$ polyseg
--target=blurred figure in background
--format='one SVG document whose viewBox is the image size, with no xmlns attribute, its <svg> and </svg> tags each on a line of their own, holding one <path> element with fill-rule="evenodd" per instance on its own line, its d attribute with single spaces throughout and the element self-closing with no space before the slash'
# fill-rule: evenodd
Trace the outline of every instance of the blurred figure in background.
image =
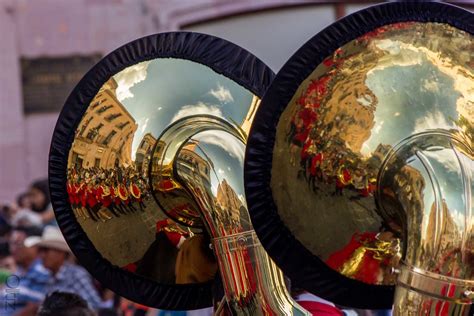
<svg viewBox="0 0 474 316">
<path fill-rule="evenodd" d="M 96 316 L 97 314 L 90 309 L 87 302 L 82 298 L 76 294 L 56 291 L 48 295 L 40 307 L 37 316 Z"/>
<path fill-rule="evenodd" d="M 88 303 L 91 308 L 96 309 L 103 307 L 110 307 L 103 303 L 94 286 L 91 277 L 84 268 L 69 262 L 70 250 L 59 228 L 52 226 L 46 226 L 41 238 L 35 237 L 30 237 L 25 240 L 25 245 L 30 247 L 35 246 L 39 247 L 39 255 L 45 268 L 49 270 L 51 274 L 45 289 L 46 294 L 55 291 L 60 291 L 74 293 L 82 297 Z"/>
<path fill-rule="evenodd" d="M 10 224 L 13 226 L 20 226 L 24 227 L 29 226 L 33 226 L 42 227 L 43 223 L 42 216 L 38 213 L 32 212 L 32 204 L 30 198 L 29 193 L 22 193 L 17 197 L 16 204 L 10 206 L 15 210 L 11 213 Z"/>
<path fill-rule="evenodd" d="M 47 283 L 50 278 L 50 274 L 41 263 L 38 257 L 38 248 L 35 246 L 28 247 L 24 245 L 27 238 L 39 238 L 42 232 L 40 228 L 34 227 L 16 227 L 12 232 L 9 245 L 12 258 L 16 261 L 16 269 L 6 278 L 3 297 L 6 301 L 4 305 L 4 315 L 14 315 L 19 313 L 31 303 L 40 303 L 44 298 L 44 293 Z M 8 301 L 9 297 L 9 290 L 15 289 L 15 294 L 11 301 Z"/>
<path fill-rule="evenodd" d="M 39 180 L 32 183 L 28 193 L 31 204 L 32 211 L 40 215 L 43 225 L 56 225 L 55 218 L 50 199 L 48 180 L 44 179 L 45 180 Z"/>
</svg>

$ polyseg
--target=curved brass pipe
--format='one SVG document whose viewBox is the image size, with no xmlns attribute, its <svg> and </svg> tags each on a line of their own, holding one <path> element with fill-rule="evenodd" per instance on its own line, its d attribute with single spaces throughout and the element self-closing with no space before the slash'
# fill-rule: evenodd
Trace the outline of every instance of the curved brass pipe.
<svg viewBox="0 0 474 316">
<path fill-rule="evenodd" d="M 405 243 L 405 254 L 399 272 L 395 298 L 394 315 L 467 315 L 474 296 L 474 224 L 472 204 L 473 184 L 473 151 L 470 140 L 464 138 L 460 135 L 440 130 L 436 130 L 413 135 L 404 140 L 390 152 L 380 170 L 379 179 L 378 201 L 384 216 L 388 219 L 399 218 L 402 224 Z"/>
<path fill-rule="evenodd" d="M 151 176 L 152 185 L 161 182 L 163 175 L 172 175 L 174 181 L 186 188 L 187 193 L 197 204 L 205 225 L 213 239 L 212 244 L 219 266 L 228 305 L 234 315 L 311 315 L 291 298 L 285 286 L 283 273 L 272 261 L 260 243 L 252 226 L 243 194 L 243 158 L 245 150 L 245 136 L 238 128 L 227 122 L 216 117 L 206 116 L 193 116 L 177 121 L 160 136 L 159 141 L 164 147 L 159 154 L 154 154 L 155 172 Z M 160 192 L 156 199 L 167 204 L 166 199 L 173 199 Z"/>
</svg>

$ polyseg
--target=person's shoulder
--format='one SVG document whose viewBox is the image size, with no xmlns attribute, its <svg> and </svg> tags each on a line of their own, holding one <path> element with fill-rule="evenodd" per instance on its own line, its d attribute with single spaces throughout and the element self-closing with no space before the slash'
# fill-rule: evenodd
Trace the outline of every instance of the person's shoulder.
<svg viewBox="0 0 474 316">
<path fill-rule="evenodd" d="M 66 265 L 66 269 L 68 272 L 80 277 L 90 277 L 90 275 L 85 268 L 76 264 L 69 263 Z"/>
</svg>

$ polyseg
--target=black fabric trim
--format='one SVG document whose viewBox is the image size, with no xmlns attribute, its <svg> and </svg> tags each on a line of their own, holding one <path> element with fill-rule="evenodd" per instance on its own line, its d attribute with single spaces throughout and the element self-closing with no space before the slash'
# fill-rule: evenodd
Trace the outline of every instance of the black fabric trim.
<svg viewBox="0 0 474 316">
<path fill-rule="evenodd" d="M 279 216 L 273 200 L 270 184 L 276 127 L 282 113 L 300 85 L 321 62 L 338 48 L 364 34 L 384 25 L 408 21 L 447 23 L 469 33 L 474 33 L 474 14 L 457 7 L 440 3 L 414 2 L 399 2 L 374 6 L 355 13 L 336 22 L 319 33 L 302 46 L 287 62 L 277 75 L 265 96 L 256 115 L 247 143 L 244 176 L 247 202 L 254 227 L 262 243 L 272 258 L 294 284 L 333 302 L 346 306 L 377 309 L 391 307 L 395 288 L 388 286 L 379 286 L 369 285 L 343 276 L 330 268 L 318 257 L 314 255 L 297 240 Z"/>
<path fill-rule="evenodd" d="M 58 223 L 72 251 L 88 271 L 100 282 L 118 294 L 136 302 L 156 308 L 174 310 L 187 310 L 207 307 L 212 305 L 212 282 L 199 284 L 179 285 L 161 284 L 121 269 L 103 258 L 86 235 L 77 221 L 69 204 L 66 189 L 67 162 L 75 131 L 88 106 L 102 85 L 113 75 L 127 67 L 140 62 L 157 58 L 165 58 L 169 57 L 190 60 L 208 66 L 217 72 L 235 81 L 261 98 L 274 77 L 274 73 L 261 61 L 243 48 L 225 40 L 204 34 L 185 32 L 173 32 L 153 35 L 141 38 L 122 46 L 105 57 L 84 76 L 69 96 L 61 112 L 54 131 L 49 158 L 49 181 L 52 203 Z"/>
</svg>

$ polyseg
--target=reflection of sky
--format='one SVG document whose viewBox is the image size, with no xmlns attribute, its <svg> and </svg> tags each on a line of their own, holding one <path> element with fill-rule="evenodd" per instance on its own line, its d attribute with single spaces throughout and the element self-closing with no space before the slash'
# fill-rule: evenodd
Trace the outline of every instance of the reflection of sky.
<svg viewBox="0 0 474 316">
<path fill-rule="evenodd" d="M 165 127 L 178 118 L 189 115 L 206 113 L 229 118 L 240 124 L 245 117 L 252 99 L 252 93 L 228 78 L 218 74 L 211 69 L 200 64 L 186 60 L 162 58 L 139 64 L 128 68 L 114 76 L 118 84 L 117 93 L 118 97 L 136 121 L 138 125 L 132 147 L 133 158 L 141 140 L 146 133 L 151 133 L 156 139 Z"/>
<path fill-rule="evenodd" d="M 458 120 L 457 103 L 464 95 L 455 89 L 455 80 L 427 58 L 426 52 L 421 49 L 409 47 L 399 42 L 386 41 L 377 46 L 387 53 L 378 66 L 367 74 L 366 85 L 376 96 L 378 101 L 374 115 L 375 125 L 370 138 L 365 142 L 362 151 L 365 155 L 371 154 L 380 143 L 385 144 L 395 145 L 408 136 L 431 129 L 448 129 L 456 127 L 452 120 Z M 458 227 L 464 227 L 464 215 L 466 205 L 458 163 L 453 151 L 444 149 L 434 152 L 426 153 L 438 179 L 442 196 L 445 200 Z M 433 187 L 427 182 L 423 193 L 426 221 L 434 201 Z M 429 176 L 417 159 L 411 165 L 421 172 L 425 180 L 429 182 Z"/>
<path fill-rule="evenodd" d="M 378 101 L 375 117 L 374 135 L 364 144 L 363 149 L 364 155 L 373 152 L 379 143 L 394 145 L 409 135 L 429 129 L 438 128 L 446 128 L 454 125 L 449 119 L 457 119 L 456 102 L 460 95 L 453 87 L 454 80 L 440 71 L 431 63 L 425 59 L 421 64 L 406 66 L 394 66 L 370 72 L 367 77 L 366 84 L 377 97 Z"/>
<path fill-rule="evenodd" d="M 468 198 L 464 192 L 463 182 L 460 173 L 456 172 L 459 168 L 459 163 L 453 151 L 449 149 L 444 149 L 430 152 L 423 151 L 432 167 L 440 188 L 441 196 L 446 202 L 453 220 L 460 229 L 466 227 L 464 222 L 466 214 L 466 198 Z M 423 192 L 424 210 L 424 215 L 425 221 L 429 219 L 431 208 L 434 202 L 434 187 L 430 182 L 430 178 L 428 173 L 419 160 L 415 160 L 410 165 L 419 170 L 422 176 L 425 180 L 425 188 Z M 465 163 L 465 167 L 472 168 L 469 163 Z"/>
<path fill-rule="evenodd" d="M 202 155 L 203 150 L 209 158 L 211 158 L 214 166 L 214 170 L 211 170 L 211 187 L 213 194 L 217 195 L 217 190 L 219 183 L 225 179 L 229 185 L 233 188 L 237 195 L 244 201 L 243 196 L 244 196 L 243 169 L 243 163 L 242 159 L 245 149 L 243 143 L 229 133 L 221 131 L 214 131 L 210 132 L 202 132 L 192 138 L 199 141 L 199 145 L 198 153 Z"/>
</svg>

